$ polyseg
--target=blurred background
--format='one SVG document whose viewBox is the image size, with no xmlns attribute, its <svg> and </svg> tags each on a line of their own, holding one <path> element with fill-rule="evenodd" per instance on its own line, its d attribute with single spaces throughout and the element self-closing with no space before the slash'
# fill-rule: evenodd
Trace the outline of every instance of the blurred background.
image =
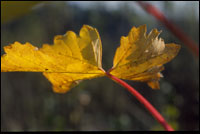
<svg viewBox="0 0 200 134">
<path fill-rule="evenodd" d="M 17 41 L 22 43 L 29 42 L 34 45 L 40 47 L 45 43 L 52 44 L 54 36 L 65 34 L 66 31 L 71 30 L 78 33 L 83 24 L 87 24 L 97 28 L 101 36 L 103 51 L 103 68 L 107 70 L 112 67 L 112 62 L 115 51 L 119 44 L 121 36 L 126 36 L 132 27 L 146 24 L 148 32 L 154 28 L 162 31 L 161 36 L 167 44 L 172 42 L 181 45 L 181 49 L 177 57 L 173 60 L 165 65 L 165 70 L 162 72 L 165 77 L 160 80 L 161 90 L 153 90 L 144 83 L 130 81 L 126 81 L 141 93 L 157 109 L 172 126 L 176 130 L 199 130 L 199 57 L 195 57 L 187 47 L 171 33 L 168 29 L 140 7 L 137 2 L 41 2 L 1 2 L 1 55 L 4 54 L 3 47 Z M 144 107 L 142 104 L 125 89 L 111 80 L 105 77 L 89 80 L 85 80 L 65 94 L 57 94 L 52 91 L 51 84 L 41 73 L 21 72 L 14 72 L 10 73 L 1 73 L 1 131 L 32 131 L 45 130 L 53 131 L 84 130 L 82 131 L 93 130 L 99 131 L 106 130 L 164 130 L 160 125 Z M 148 2 L 156 7 L 164 13 L 166 17 L 177 25 L 184 31 L 199 45 L 199 2 L 187 2 Z"/>
</svg>

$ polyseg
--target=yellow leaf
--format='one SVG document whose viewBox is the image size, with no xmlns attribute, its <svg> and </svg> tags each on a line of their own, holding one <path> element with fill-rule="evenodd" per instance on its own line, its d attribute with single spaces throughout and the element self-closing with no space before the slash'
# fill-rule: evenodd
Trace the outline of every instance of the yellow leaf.
<svg viewBox="0 0 200 134">
<path fill-rule="evenodd" d="M 64 93 L 77 84 L 82 80 L 89 79 L 106 75 L 105 71 L 102 68 L 102 46 L 100 37 L 96 29 L 86 25 L 84 25 L 80 31 L 79 36 L 77 36 L 73 31 L 69 31 L 64 35 L 59 35 L 55 37 L 53 45 L 44 44 L 42 48 L 39 49 L 29 43 L 22 44 L 17 42 L 8 46 L 4 47 L 5 53 L 1 58 L 1 72 L 21 71 L 30 72 L 42 72 L 45 77 L 52 83 L 54 91 L 60 93 Z M 147 36 L 146 33 L 146 26 L 144 25 L 137 28 L 135 27 L 132 28 L 127 37 L 122 37 L 120 43 L 120 47 L 116 51 L 113 63 L 113 67 L 109 70 L 110 74 L 123 79 L 139 81 L 146 82 L 151 88 L 155 89 L 159 89 L 159 80 L 162 75 L 160 72 L 164 69 L 163 65 L 171 60 L 175 57 L 181 47 L 173 43 L 169 44 L 165 44 L 161 38 L 158 38 L 159 32 L 155 29 L 151 31 Z"/>
<path fill-rule="evenodd" d="M 163 65 L 173 59 L 177 54 L 180 48 L 180 46 L 173 43 L 169 44 L 165 44 L 163 40 L 161 38 L 157 38 L 160 33 L 157 29 L 153 29 L 147 36 L 146 33 L 146 25 L 144 25 L 137 28 L 135 27 L 132 28 L 127 37 L 121 37 L 120 44 L 116 51 L 113 63 L 113 66 L 111 70 L 110 69 L 110 74 L 122 79 L 133 80 L 145 82 L 147 82 L 150 87 L 154 89 L 159 89 L 159 85 L 158 81 L 162 75 L 160 72 L 164 69 Z"/>
<path fill-rule="evenodd" d="M 105 75 L 105 73 L 102 67 L 102 49 L 101 40 L 98 33 L 96 29 L 86 25 L 84 25 L 80 31 L 79 36 L 77 36 L 73 31 L 69 31 L 63 36 L 59 35 L 55 37 L 53 45 L 44 44 L 42 48 L 38 49 L 37 47 L 33 46 L 29 43 L 22 44 L 17 42 L 8 46 L 4 47 L 5 53 L 1 58 L 1 72 L 19 71 L 32 72 L 43 72 L 44 76 L 52 83 L 54 91 L 60 93 L 64 93 L 68 91 L 72 87 L 77 84 L 80 80 L 93 78 L 98 77 Z"/>
</svg>

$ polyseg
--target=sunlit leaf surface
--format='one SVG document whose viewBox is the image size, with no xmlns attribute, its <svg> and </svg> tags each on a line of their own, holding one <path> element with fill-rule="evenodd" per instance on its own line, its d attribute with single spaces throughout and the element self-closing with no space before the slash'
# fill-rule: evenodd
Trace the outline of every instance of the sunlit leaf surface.
<svg viewBox="0 0 200 134">
<path fill-rule="evenodd" d="M 110 73 L 115 76 L 119 78 L 130 80 L 134 80 L 147 82 L 150 87 L 154 89 L 159 89 L 159 85 L 158 81 L 162 75 L 160 72 L 164 69 L 163 65 L 173 59 L 177 54 L 180 48 L 180 46 L 173 43 L 169 44 L 165 44 L 163 40 L 163 39 L 157 37 L 160 33 L 157 29 L 153 29 L 149 34 L 146 34 L 146 25 L 144 25 L 137 28 L 135 27 L 134 26 L 126 37 L 121 37 L 120 45 L 117 49 L 115 55 L 113 63 L 113 66 Z"/>
<path fill-rule="evenodd" d="M 84 25 L 80 32 L 80 36 L 77 36 L 73 31 L 68 31 L 64 36 L 60 35 L 56 36 L 54 40 L 54 44 L 52 45 L 44 44 L 42 48 L 38 48 L 34 46 L 29 43 L 22 44 L 17 42 L 8 46 L 4 47 L 6 54 L 1 57 L 1 71 L 4 72 L 18 71 L 33 72 L 43 72 L 44 76 L 53 84 L 53 88 L 55 92 L 63 93 L 69 90 L 72 86 L 76 85 L 79 81 L 85 79 L 89 79 L 101 76 L 105 74 L 102 70 L 101 60 L 102 54 L 102 47 L 100 38 L 97 30 L 89 26 Z"/>
<path fill-rule="evenodd" d="M 96 29 L 86 25 L 84 25 L 80 31 L 79 36 L 77 36 L 73 31 L 69 31 L 64 35 L 59 35 L 55 37 L 53 45 L 44 44 L 42 48 L 38 48 L 34 46 L 29 43 L 22 44 L 18 42 L 4 47 L 5 53 L 1 58 L 1 71 L 4 72 L 23 71 L 26 72 L 43 72 L 44 76 L 52 83 L 54 91 L 60 93 L 64 93 L 77 84 L 82 80 L 87 79 L 104 76 L 105 72 L 102 68 L 102 46 L 100 37 Z M 181 47 L 173 43 L 169 44 L 165 44 L 161 38 L 158 38 L 159 32 L 155 29 L 151 31 L 147 36 L 146 33 L 146 26 L 144 25 L 137 28 L 135 27 L 132 28 L 127 37 L 121 37 L 120 47 L 117 48 L 113 62 L 113 66 L 110 70 L 110 74 L 123 79 L 140 81 L 147 82 L 150 87 L 154 89 L 159 89 L 159 83 L 158 81 L 162 75 L 160 72 L 164 69 L 163 65 L 173 59 L 177 54 L 180 48 Z"/>
</svg>

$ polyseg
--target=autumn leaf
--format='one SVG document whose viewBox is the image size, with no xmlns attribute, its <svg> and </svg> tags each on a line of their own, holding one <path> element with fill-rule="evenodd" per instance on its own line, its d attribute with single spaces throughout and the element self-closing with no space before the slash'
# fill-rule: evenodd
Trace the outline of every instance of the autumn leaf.
<svg viewBox="0 0 200 134">
<path fill-rule="evenodd" d="M 146 33 L 146 25 L 144 25 L 137 28 L 135 27 L 134 26 L 126 37 L 122 36 L 120 41 L 120 45 L 117 49 L 114 57 L 113 66 L 110 70 L 110 74 L 122 79 L 133 80 L 138 81 L 147 82 L 150 87 L 154 89 L 159 89 L 159 83 L 158 81 L 162 75 L 160 72 L 164 69 L 163 65 L 173 59 L 177 54 L 180 48 L 180 46 L 173 43 L 167 44 L 164 43 L 163 39 L 157 37 L 161 33 L 157 29 L 153 29 L 147 36 Z"/>
<path fill-rule="evenodd" d="M 43 72 L 43 75 L 52 83 L 54 91 L 60 93 L 64 93 L 84 79 L 89 79 L 102 76 L 105 74 L 102 68 L 102 47 L 101 40 L 98 33 L 96 29 L 86 25 L 84 25 L 80 31 L 80 35 L 78 37 L 73 31 L 68 31 L 64 36 L 60 35 L 56 36 L 54 40 L 54 44 L 52 45 L 44 44 L 42 48 L 39 49 L 29 43 L 22 44 L 17 42 L 8 46 L 4 47 L 5 53 L 1 58 L 1 72 L 21 71 L 28 72 Z"/>
<path fill-rule="evenodd" d="M 43 75 L 52 83 L 54 91 L 58 93 L 65 93 L 71 88 L 78 84 L 81 80 L 104 76 L 107 76 L 114 80 L 123 86 L 141 102 L 166 130 L 171 131 L 173 130 L 156 109 L 141 95 L 133 88 L 120 79 L 134 80 L 137 81 L 147 82 L 150 87 L 154 89 L 159 89 L 159 80 L 162 75 L 160 72 L 164 69 L 163 65 L 173 59 L 177 54 L 180 48 L 180 46 L 173 43 L 165 44 L 163 40 L 157 36 L 161 33 L 155 29 L 153 30 L 146 36 L 146 24 L 137 28 L 133 26 L 127 37 L 121 37 L 120 45 L 116 51 L 113 62 L 113 66 L 109 71 L 105 72 L 102 68 L 102 49 L 101 40 L 97 30 L 85 24 L 80 31 L 79 36 L 69 30 L 65 35 L 59 35 L 55 37 L 53 45 L 44 44 L 42 48 L 39 49 L 29 43 L 22 44 L 18 42 L 4 47 L 6 53 L 1 58 L 1 72 L 11 72 L 15 71 L 34 72 L 43 72 Z"/>
<path fill-rule="evenodd" d="M 26 72 L 43 72 L 43 75 L 52 83 L 54 91 L 60 93 L 64 93 L 74 86 L 78 84 L 81 80 L 104 76 L 109 72 L 110 74 L 123 79 L 140 81 L 147 82 L 150 87 L 154 89 L 160 88 L 158 81 L 162 75 L 160 72 L 164 69 L 163 64 L 168 62 L 175 57 L 181 47 L 173 43 L 169 44 L 165 44 L 163 40 L 158 38 L 159 32 L 155 29 L 151 31 L 147 36 L 146 33 L 146 26 L 141 26 L 137 28 L 133 27 L 129 33 L 128 37 L 121 37 L 120 47 L 116 51 L 113 63 L 113 67 L 106 73 L 102 68 L 102 49 L 101 40 L 97 30 L 89 26 L 84 25 L 80 31 L 79 36 L 73 32 L 69 31 L 64 35 L 59 35 L 55 37 L 53 45 L 44 44 L 42 48 L 39 49 L 29 43 L 22 44 L 17 42 L 8 46 L 4 47 L 5 53 L 1 58 L 1 72 L 23 71 Z"/>
</svg>

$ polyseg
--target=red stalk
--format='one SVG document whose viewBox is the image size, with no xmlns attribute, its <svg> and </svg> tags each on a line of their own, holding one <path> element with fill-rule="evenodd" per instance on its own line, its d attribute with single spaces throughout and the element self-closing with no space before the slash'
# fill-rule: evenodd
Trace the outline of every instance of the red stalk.
<svg viewBox="0 0 200 134">
<path fill-rule="evenodd" d="M 170 131 L 174 131 L 174 130 L 165 120 L 162 116 L 148 101 L 138 92 L 132 87 L 122 80 L 110 74 L 109 71 L 105 73 L 107 74 L 106 75 L 116 82 L 123 86 L 124 87 L 134 96 L 141 102 L 139 103 L 142 103 L 145 107 L 153 116 L 165 129 L 165 130 Z"/>
<path fill-rule="evenodd" d="M 195 55 L 198 57 L 199 55 L 199 49 L 197 44 L 188 36 L 176 25 L 174 24 L 165 17 L 164 14 L 155 7 L 153 5 L 139 1 L 138 0 L 138 4 L 150 14 L 152 15 L 158 20 L 166 26 L 173 34 L 189 48 L 193 53 Z"/>
</svg>

